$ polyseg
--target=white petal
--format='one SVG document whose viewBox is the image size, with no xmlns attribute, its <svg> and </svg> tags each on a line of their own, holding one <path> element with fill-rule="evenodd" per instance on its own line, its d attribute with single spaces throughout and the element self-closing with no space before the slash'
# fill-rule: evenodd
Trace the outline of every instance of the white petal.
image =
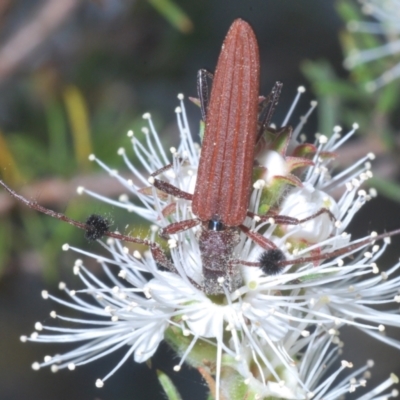
<svg viewBox="0 0 400 400">
<path fill-rule="evenodd" d="M 163 322 L 165 323 L 155 324 L 152 330 L 146 332 L 140 337 L 135 340 L 135 346 L 137 346 L 134 355 L 134 360 L 139 363 L 144 362 L 154 355 L 160 343 L 164 338 L 164 332 L 168 325 L 167 321 Z"/>
<path fill-rule="evenodd" d="M 268 184 L 272 180 L 274 176 L 286 176 L 288 173 L 288 169 L 287 164 L 283 156 L 277 152 L 273 150 L 268 150 L 263 152 L 261 157 L 258 157 L 257 160 L 260 164 L 266 168 L 266 172 L 262 175 L 261 179 L 265 180 Z"/>
<path fill-rule="evenodd" d="M 223 329 L 224 317 L 226 311 L 224 306 L 220 306 L 210 303 L 208 305 L 204 304 L 202 305 L 203 307 L 194 312 L 190 313 L 187 323 L 188 327 L 196 334 L 208 338 L 212 337 L 217 338 L 222 336 Z"/>
<path fill-rule="evenodd" d="M 310 184 L 306 184 L 301 188 L 294 188 L 285 198 L 280 211 L 280 215 L 290 216 L 299 219 L 303 219 L 309 217 L 323 208 L 327 208 L 336 218 L 339 214 L 339 209 L 336 202 L 331 196 L 324 192 L 313 188 Z M 284 229 L 288 232 L 293 232 L 291 236 L 293 238 L 306 240 L 311 243 L 316 243 L 324 240 L 332 234 L 335 228 L 334 222 L 326 212 L 300 225 L 287 225 Z"/>
</svg>

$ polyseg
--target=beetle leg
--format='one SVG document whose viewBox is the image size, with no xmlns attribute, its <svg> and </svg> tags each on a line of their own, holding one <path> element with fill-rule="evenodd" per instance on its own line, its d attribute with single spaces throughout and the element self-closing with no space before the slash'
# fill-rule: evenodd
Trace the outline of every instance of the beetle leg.
<svg viewBox="0 0 400 400">
<path fill-rule="evenodd" d="M 162 238 L 167 239 L 169 235 L 178 233 L 192 228 L 200 224 L 201 221 L 197 219 L 187 219 L 189 220 L 185 220 L 169 224 L 169 225 L 164 228 L 161 229 L 159 234 Z"/>
<path fill-rule="evenodd" d="M 177 273 L 177 271 L 174 265 L 168 258 L 163 250 L 158 244 L 153 242 L 149 247 L 153 258 L 156 263 L 167 269 L 171 272 Z"/>
<path fill-rule="evenodd" d="M 210 91 L 207 79 L 212 82 L 213 78 L 213 74 L 204 69 L 200 69 L 197 74 L 197 90 L 200 102 L 201 112 L 204 123 L 206 120 L 207 113 L 209 101 L 209 95 Z"/>
<path fill-rule="evenodd" d="M 152 177 L 151 182 L 155 187 L 165 193 L 176 197 L 179 198 L 187 200 L 192 200 L 193 196 L 193 195 L 180 189 L 173 185 L 167 182 Z"/>
<path fill-rule="evenodd" d="M 239 225 L 240 230 L 261 247 L 267 250 L 276 249 L 277 247 L 273 242 L 273 241 L 265 237 L 261 234 L 258 232 L 250 230 L 249 228 L 243 225 Z"/>
<path fill-rule="evenodd" d="M 171 163 L 155 171 L 150 175 L 149 182 L 155 186 L 156 188 L 165 193 L 180 198 L 188 200 L 192 200 L 193 195 L 187 192 L 183 191 L 175 186 L 165 181 L 154 178 L 157 176 L 172 168 L 173 164 Z"/>
<path fill-rule="evenodd" d="M 151 174 L 150 176 L 153 177 L 155 177 L 172 168 L 173 166 L 173 164 L 171 163 L 169 164 L 168 164 L 163 167 L 158 169 L 152 173 Z"/>
<path fill-rule="evenodd" d="M 278 81 L 274 85 L 269 95 L 264 99 L 260 105 L 261 109 L 259 115 L 259 130 L 257 135 L 256 144 L 260 140 L 266 128 L 270 125 L 271 121 L 273 115 L 280 96 L 281 91 L 283 84 Z"/>
</svg>

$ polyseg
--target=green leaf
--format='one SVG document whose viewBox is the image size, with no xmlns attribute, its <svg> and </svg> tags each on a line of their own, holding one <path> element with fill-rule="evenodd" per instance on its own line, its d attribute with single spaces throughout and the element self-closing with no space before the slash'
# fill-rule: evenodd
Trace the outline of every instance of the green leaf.
<svg viewBox="0 0 400 400">
<path fill-rule="evenodd" d="M 301 186 L 301 181 L 296 177 L 290 174 L 286 176 L 274 176 L 270 183 L 263 188 L 261 194 L 259 203 L 259 207 L 257 212 L 259 215 L 263 215 L 267 213 L 271 208 L 279 202 L 282 194 L 288 185 L 293 186 Z"/>
<path fill-rule="evenodd" d="M 389 84 L 385 86 L 381 89 L 379 93 L 380 95 L 377 102 L 377 108 L 381 113 L 386 114 L 392 112 L 398 106 L 399 82 L 397 81 Z"/>
<path fill-rule="evenodd" d="M 317 108 L 319 124 L 319 131 L 328 134 L 337 123 L 338 119 L 339 104 L 340 104 L 338 95 L 336 92 L 336 84 L 337 79 L 332 67 L 326 61 L 312 62 L 304 62 L 301 69 L 308 79 L 312 82 L 314 90 L 318 96 L 318 108 Z M 331 83 L 328 91 L 326 87 L 327 83 Z"/>
<path fill-rule="evenodd" d="M 151 5 L 167 20 L 177 29 L 183 33 L 187 33 L 191 32 L 193 28 L 193 24 L 189 17 L 186 14 L 180 7 L 170 0 L 148 0 Z"/>
<path fill-rule="evenodd" d="M 204 341 L 197 341 L 188 355 L 186 355 L 186 364 L 196 368 L 204 364 L 204 361 L 211 362 L 216 359 L 216 348 L 214 344 L 208 343 Z M 191 344 L 192 338 L 184 335 L 181 329 L 173 326 L 170 326 L 165 332 L 165 340 L 174 351 L 179 355 L 183 355 L 186 351 L 189 345 Z M 177 322 L 179 319 L 177 316 Z"/>
<path fill-rule="evenodd" d="M 32 177 L 36 175 L 48 173 L 49 169 L 47 148 L 41 144 L 31 136 L 28 135 L 24 132 L 17 132 L 8 135 L 8 143 L 12 152 L 15 156 L 17 164 L 24 178 L 29 180 Z"/>
<path fill-rule="evenodd" d="M 11 247 L 13 238 L 12 231 L 12 226 L 11 221 L 2 218 L 2 222 L 0 225 L 0 277 L 3 275 L 4 269 L 9 257 L 9 253 L 8 249 Z"/>
<path fill-rule="evenodd" d="M 71 135 L 73 140 L 75 153 L 75 157 L 79 166 L 83 169 L 90 169 L 91 167 L 90 163 L 88 160 L 88 156 L 93 153 L 90 123 L 88 110 L 85 98 L 81 92 L 77 87 L 71 85 L 66 87 L 63 93 L 66 110 L 71 129 Z"/>
<path fill-rule="evenodd" d="M 360 17 L 360 15 L 359 8 L 352 4 L 351 2 L 342 0 L 337 3 L 337 10 L 341 17 L 346 21 L 348 21 L 361 18 Z"/>
<path fill-rule="evenodd" d="M 203 142 L 204 135 L 205 129 L 205 125 L 204 121 L 200 120 L 200 124 L 199 131 L 200 141 Z"/>
<path fill-rule="evenodd" d="M 307 158 L 293 157 L 286 157 L 286 161 L 288 168 L 288 169 L 291 173 L 294 169 L 307 167 L 314 166 L 314 162 L 311 160 Z"/>
<path fill-rule="evenodd" d="M 285 155 L 289 142 L 291 138 L 293 129 L 289 126 L 286 126 L 276 133 L 273 142 L 269 147 L 271 149 L 276 151 L 282 155 Z"/>
<path fill-rule="evenodd" d="M 368 182 L 370 186 L 372 186 L 376 188 L 380 194 L 381 194 L 397 202 L 400 202 L 400 185 L 392 181 L 390 181 L 380 178 L 371 178 Z"/>
<path fill-rule="evenodd" d="M 157 370 L 157 375 L 160 383 L 168 399 L 169 400 L 182 400 L 181 396 L 180 395 L 175 386 L 169 377 L 163 372 L 159 370 Z"/>
<path fill-rule="evenodd" d="M 294 150 L 292 156 L 295 157 L 308 158 L 310 159 L 316 154 L 317 150 L 316 146 L 312 144 L 308 143 L 298 145 Z"/>
<path fill-rule="evenodd" d="M 48 157 L 52 167 L 52 173 L 63 174 L 69 166 L 69 161 L 72 157 L 67 138 L 67 129 L 65 116 L 61 105 L 53 100 L 48 102 L 45 110 L 47 122 L 49 140 Z"/>
</svg>

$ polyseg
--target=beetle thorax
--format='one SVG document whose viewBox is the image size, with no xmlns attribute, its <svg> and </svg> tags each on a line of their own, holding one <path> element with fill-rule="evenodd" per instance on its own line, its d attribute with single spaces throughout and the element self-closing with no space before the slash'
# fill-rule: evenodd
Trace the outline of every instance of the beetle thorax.
<svg viewBox="0 0 400 400">
<path fill-rule="evenodd" d="M 203 282 L 204 289 L 207 294 L 220 294 L 224 293 L 221 283 L 231 292 L 237 289 L 242 283 L 242 279 L 240 274 L 239 267 L 234 254 L 235 247 L 239 244 L 240 238 L 239 232 L 237 228 L 230 227 L 226 227 L 222 230 L 210 230 L 204 224 L 200 235 L 199 244 L 201 256 L 204 281 Z"/>
</svg>

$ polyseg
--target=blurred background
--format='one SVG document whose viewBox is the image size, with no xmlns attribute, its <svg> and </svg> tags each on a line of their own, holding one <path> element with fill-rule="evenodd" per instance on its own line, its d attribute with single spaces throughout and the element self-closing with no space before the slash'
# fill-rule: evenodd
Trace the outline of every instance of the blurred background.
<svg viewBox="0 0 400 400">
<path fill-rule="evenodd" d="M 0 0 L 0 176 L 14 189 L 46 206 L 80 220 L 94 212 L 104 214 L 113 219 L 115 227 L 143 228 L 144 221 L 126 219 L 126 213 L 88 198 L 76 196 L 76 186 L 81 185 L 110 197 L 118 197 L 122 189 L 87 158 L 93 152 L 112 168 L 122 168 L 117 148 L 130 145 L 125 133 L 130 129 L 140 133 L 143 113 L 149 111 L 166 147 L 176 145 L 178 140 L 174 109 L 178 103 L 175 95 L 196 96 L 196 73 L 199 68 L 214 69 L 223 39 L 233 19 L 241 17 L 253 26 L 259 42 L 261 62 L 261 93 L 267 94 L 275 81 L 283 81 L 284 89 L 274 122 L 279 126 L 299 86 L 308 88 L 290 122 L 296 124 L 300 116 L 308 110 L 310 100 L 317 99 L 320 105 L 305 129 L 312 136 L 316 131 L 328 135 L 338 123 L 348 130 L 354 121 L 360 124 L 359 135 L 340 152 L 340 162 L 345 166 L 372 150 L 377 154 L 373 170 L 376 178 L 369 183 L 378 189 L 380 197 L 366 205 L 354 221 L 351 232 L 360 237 L 372 230 L 383 231 L 400 227 L 398 178 L 399 82 L 395 80 L 376 91 L 366 91 L 366 85 L 395 66 L 400 57 L 395 54 L 347 71 L 343 66 L 344 58 L 358 49 L 371 49 L 397 37 L 390 33 L 379 36 L 348 31 L 347 26 L 351 20 L 375 20 L 362 14 L 356 1 L 282 0 L 205 0 L 199 1 L 161 0 Z M 100 252 L 99 246 L 85 242 L 82 232 L 68 225 L 28 210 L 0 191 L 0 400 L 40 399 L 63 400 L 164 399 L 155 371 L 160 368 L 173 378 L 184 399 L 204 399 L 206 390 L 196 371 L 172 372 L 175 361 L 166 346 L 161 347 L 150 365 L 137 365 L 131 360 L 99 390 L 94 387 L 95 379 L 105 375 L 120 359 L 121 354 L 113 355 L 72 372 L 63 370 L 55 375 L 47 370 L 32 372 L 32 362 L 63 349 L 20 343 L 19 336 L 31 333 L 36 321 L 46 322 L 52 305 L 41 300 L 40 291 L 45 288 L 54 293 L 60 280 L 79 285 L 70 272 L 75 256 L 61 251 L 61 246 L 66 242 Z M 373 369 L 373 385 L 385 379 L 390 372 L 400 372 L 400 358 L 393 355 L 393 349 L 370 342 L 357 331 L 348 329 L 342 335 L 345 345 L 343 357 L 360 366 L 370 358 L 386 360 L 384 365 Z M 380 262 L 381 269 L 391 266 L 398 258 L 399 239 L 394 237 L 391 249 Z M 186 102 L 193 136 L 198 140 L 199 108 Z"/>
</svg>

